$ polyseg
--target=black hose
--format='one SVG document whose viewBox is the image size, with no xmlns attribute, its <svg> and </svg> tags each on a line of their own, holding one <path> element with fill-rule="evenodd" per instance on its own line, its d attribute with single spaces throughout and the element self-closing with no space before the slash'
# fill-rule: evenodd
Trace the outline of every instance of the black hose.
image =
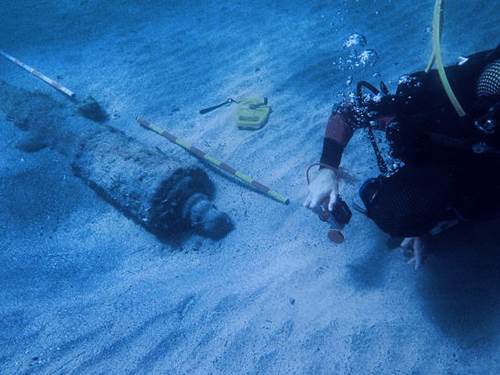
<svg viewBox="0 0 500 375">
<path fill-rule="evenodd" d="M 231 98 L 228 98 L 227 100 L 222 103 L 206 108 L 203 109 L 198 112 L 201 114 L 206 114 L 219 108 L 223 106 L 228 105 L 234 103 L 238 103 L 237 101 Z"/>
<path fill-rule="evenodd" d="M 386 164 L 376 140 L 371 123 L 364 115 L 362 120 L 366 122 L 367 131 L 369 140 L 374 151 L 377 161 L 377 165 L 380 171 L 383 175 L 387 175 L 388 171 L 388 168 Z M 378 95 L 381 91 L 367 81 L 359 81 L 356 88 L 357 100 L 357 105 L 360 107 L 364 107 L 363 88 L 370 90 L 374 95 Z"/>
</svg>

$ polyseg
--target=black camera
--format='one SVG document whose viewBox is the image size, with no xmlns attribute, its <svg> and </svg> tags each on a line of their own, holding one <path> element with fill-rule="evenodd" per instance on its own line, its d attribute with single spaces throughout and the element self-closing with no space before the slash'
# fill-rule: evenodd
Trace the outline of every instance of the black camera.
<svg viewBox="0 0 500 375">
<path fill-rule="evenodd" d="M 338 195 L 337 198 L 333 206 L 332 211 L 328 211 L 328 204 L 329 203 L 325 202 L 318 208 L 317 212 L 321 221 L 329 223 L 330 228 L 328 232 L 328 238 L 333 242 L 337 244 L 344 242 L 344 236 L 341 229 L 351 221 L 352 213 L 346 202 Z"/>
<path fill-rule="evenodd" d="M 317 212 L 321 220 L 325 222 L 329 222 L 332 228 L 340 229 L 349 223 L 352 217 L 352 213 L 349 207 L 345 201 L 338 195 L 336 200 L 331 211 L 328 210 L 326 202 L 319 208 Z"/>
<path fill-rule="evenodd" d="M 337 199 L 334 204 L 331 214 L 336 223 L 340 226 L 342 226 L 347 225 L 350 221 L 352 217 L 352 212 L 346 202 L 339 196 L 338 195 Z"/>
</svg>

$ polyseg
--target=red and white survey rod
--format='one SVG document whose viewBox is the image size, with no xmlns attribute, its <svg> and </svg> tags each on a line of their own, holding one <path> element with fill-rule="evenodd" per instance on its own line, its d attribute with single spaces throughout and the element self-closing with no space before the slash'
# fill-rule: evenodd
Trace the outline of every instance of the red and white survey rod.
<svg viewBox="0 0 500 375">
<path fill-rule="evenodd" d="M 52 79 L 35 69 L 16 58 L 12 56 L 4 51 L 0 50 L 0 55 L 25 70 L 31 74 L 44 82 L 57 90 L 71 99 L 75 99 L 76 95 L 75 93 L 58 82 Z"/>
</svg>

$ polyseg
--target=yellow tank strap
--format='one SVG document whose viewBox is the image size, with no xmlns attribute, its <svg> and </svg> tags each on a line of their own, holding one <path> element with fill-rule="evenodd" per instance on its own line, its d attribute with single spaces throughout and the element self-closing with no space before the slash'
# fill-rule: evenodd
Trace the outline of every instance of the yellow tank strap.
<svg viewBox="0 0 500 375">
<path fill-rule="evenodd" d="M 433 52 L 425 72 L 429 72 L 433 65 L 435 64 L 443 87 L 451 103 L 459 116 L 463 117 L 467 115 L 455 94 L 451 86 L 446 74 L 442 59 L 441 42 L 441 36 L 442 14 L 443 9 L 442 0 L 436 0 L 433 18 Z"/>
</svg>

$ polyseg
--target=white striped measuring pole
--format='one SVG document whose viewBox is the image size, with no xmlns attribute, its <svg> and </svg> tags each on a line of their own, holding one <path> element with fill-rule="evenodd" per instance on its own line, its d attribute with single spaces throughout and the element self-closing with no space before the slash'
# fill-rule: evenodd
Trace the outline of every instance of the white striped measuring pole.
<svg viewBox="0 0 500 375">
<path fill-rule="evenodd" d="M 278 192 L 275 191 L 264 185 L 238 170 L 237 170 L 226 163 L 208 154 L 184 140 L 179 138 L 163 129 L 140 117 L 136 118 L 140 125 L 149 130 L 150 130 L 167 139 L 171 142 L 183 148 L 197 157 L 209 163 L 218 169 L 223 171 L 236 178 L 260 192 L 283 204 L 289 204 L 289 199 Z"/>
<path fill-rule="evenodd" d="M 75 93 L 58 82 L 48 77 L 42 73 L 12 56 L 4 51 L 0 50 L 0 55 L 28 72 L 65 95 L 69 97 L 70 99 L 74 99 L 76 95 Z"/>
</svg>

